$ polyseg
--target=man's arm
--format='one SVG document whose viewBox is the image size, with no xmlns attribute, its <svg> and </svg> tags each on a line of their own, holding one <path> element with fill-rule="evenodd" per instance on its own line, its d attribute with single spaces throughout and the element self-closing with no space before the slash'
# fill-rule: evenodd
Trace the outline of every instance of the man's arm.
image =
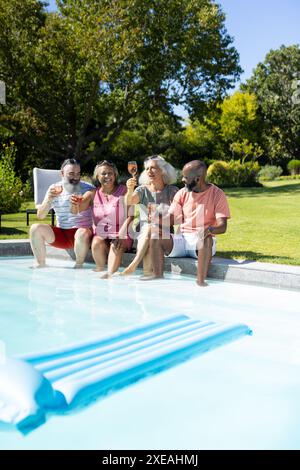
<svg viewBox="0 0 300 470">
<path fill-rule="evenodd" d="M 76 215 L 77 214 L 88 209 L 90 205 L 91 205 L 95 195 L 95 190 L 89 190 L 84 193 L 80 202 L 78 200 L 76 195 L 74 194 L 70 196 L 71 208 L 71 213 Z"/>
<path fill-rule="evenodd" d="M 57 194 L 54 188 L 50 186 L 46 193 L 45 197 L 41 205 L 37 206 L 37 218 L 40 219 L 44 219 L 47 215 L 49 211 L 51 208 L 52 202 L 55 197 L 57 197 Z"/>
<path fill-rule="evenodd" d="M 216 219 L 216 224 L 213 226 L 207 227 L 209 228 L 205 230 L 204 234 L 204 238 L 205 238 L 210 235 L 216 235 L 225 233 L 227 229 L 227 218 L 225 217 L 221 217 Z"/>
</svg>

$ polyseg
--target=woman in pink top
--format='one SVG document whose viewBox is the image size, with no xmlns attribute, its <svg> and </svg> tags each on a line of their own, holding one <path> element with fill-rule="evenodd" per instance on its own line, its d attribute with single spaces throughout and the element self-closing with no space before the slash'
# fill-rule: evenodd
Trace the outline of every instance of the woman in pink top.
<svg viewBox="0 0 300 470">
<path fill-rule="evenodd" d="M 127 211 L 124 202 L 124 196 L 127 191 L 126 186 L 117 183 L 118 173 L 115 163 L 105 160 L 97 164 L 94 171 L 94 177 L 97 189 L 86 192 L 80 201 L 76 195 L 71 196 L 71 200 L 74 210 L 83 211 L 92 205 L 93 223 L 93 238 L 91 247 L 94 260 L 96 264 L 96 271 L 104 271 L 107 261 L 107 270 L 100 278 L 107 278 L 119 269 L 124 251 L 129 250 L 132 245 L 132 241 L 127 234 L 127 227 L 130 220 L 127 216 Z"/>
</svg>

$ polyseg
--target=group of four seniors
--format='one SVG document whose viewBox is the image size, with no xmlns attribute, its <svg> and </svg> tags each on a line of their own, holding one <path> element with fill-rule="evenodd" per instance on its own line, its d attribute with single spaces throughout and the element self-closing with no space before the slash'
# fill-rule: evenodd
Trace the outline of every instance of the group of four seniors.
<svg viewBox="0 0 300 470">
<path fill-rule="evenodd" d="M 108 278 L 114 274 L 125 275 L 132 274 L 143 259 L 143 280 L 163 278 L 164 268 L 164 257 L 192 257 L 198 259 L 197 278 L 198 285 L 205 286 L 210 261 L 216 250 L 215 235 L 225 233 L 230 212 L 225 194 L 220 188 L 206 181 L 206 166 L 202 161 L 195 160 L 184 165 L 182 172 L 182 180 L 184 187 L 180 190 L 172 184 L 177 180 L 177 172 L 162 156 L 154 155 L 145 160 L 144 169 L 138 181 L 136 176 L 131 177 L 125 185 L 118 183 L 118 170 L 112 161 L 104 160 L 96 165 L 94 172 L 94 185 L 80 180 L 81 173 L 80 164 L 77 160 L 72 158 L 64 161 L 61 167 L 62 180 L 49 187 L 43 202 L 37 209 L 37 218 L 44 219 L 52 207 L 56 211 L 57 227 L 39 223 L 31 226 L 30 234 L 31 246 L 39 268 L 46 266 L 46 245 L 67 249 L 74 248 L 76 260 L 75 268 L 81 268 L 90 247 L 96 265 L 95 270 L 101 273 L 101 278 Z M 135 258 L 122 272 L 118 272 L 124 252 L 131 250 L 134 239 L 138 239 Z M 139 206 L 139 223 L 134 227 L 134 206 Z"/>
</svg>

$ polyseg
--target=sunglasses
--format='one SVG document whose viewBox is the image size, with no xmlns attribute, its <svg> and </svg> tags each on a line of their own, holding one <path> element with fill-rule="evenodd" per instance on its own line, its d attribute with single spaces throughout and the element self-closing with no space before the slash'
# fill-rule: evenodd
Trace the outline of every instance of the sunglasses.
<svg viewBox="0 0 300 470">
<path fill-rule="evenodd" d="M 115 163 L 113 161 L 109 160 L 103 160 L 99 162 L 98 161 L 97 166 L 106 165 L 114 167 L 116 167 Z"/>
<path fill-rule="evenodd" d="M 80 166 L 81 165 L 79 160 L 77 160 L 73 158 L 69 158 L 65 160 L 64 160 L 61 166 L 61 171 L 65 166 L 70 165 L 76 165 Z"/>
</svg>

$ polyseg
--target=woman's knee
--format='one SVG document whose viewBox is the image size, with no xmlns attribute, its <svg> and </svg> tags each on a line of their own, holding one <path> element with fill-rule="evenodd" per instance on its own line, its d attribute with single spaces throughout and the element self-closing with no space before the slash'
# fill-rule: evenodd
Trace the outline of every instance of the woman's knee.
<svg viewBox="0 0 300 470">
<path fill-rule="evenodd" d="M 75 234 L 75 241 L 78 241 L 89 242 L 91 238 L 91 234 L 92 236 L 90 229 L 86 228 L 78 228 Z"/>
<path fill-rule="evenodd" d="M 96 249 L 107 248 L 107 244 L 105 240 L 100 238 L 101 237 L 94 236 L 92 242 L 92 250 Z"/>
</svg>

